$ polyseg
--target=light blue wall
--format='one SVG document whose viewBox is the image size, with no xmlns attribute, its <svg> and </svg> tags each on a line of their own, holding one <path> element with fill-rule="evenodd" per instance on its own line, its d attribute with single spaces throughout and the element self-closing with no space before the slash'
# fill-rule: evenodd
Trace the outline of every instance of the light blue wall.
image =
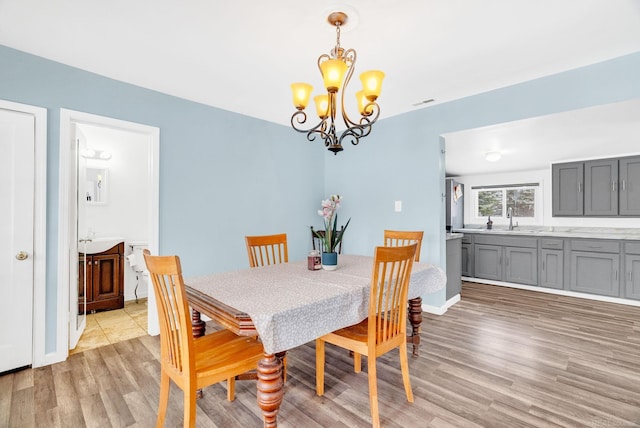
<svg viewBox="0 0 640 428">
<path fill-rule="evenodd" d="M 57 284 L 59 107 L 160 127 L 161 140 L 160 201 L 160 252 L 181 254 L 187 275 L 246 267 L 243 235 L 286 231 L 289 236 L 291 259 L 303 259 L 309 246 L 308 224 L 321 224 L 315 212 L 322 197 L 332 193 L 345 195 L 340 222 L 352 218 L 345 240 L 345 252 L 371 255 L 374 245 L 381 245 L 383 229 L 388 228 L 425 230 L 422 260 L 444 265 L 444 166 L 440 138 L 443 133 L 640 97 L 640 53 L 463 99 L 418 110 L 408 114 L 381 120 L 358 147 L 348 146 L 337 156 L 325 151 L 319 142 L 311 143 L 288 127 L 269 123 L 169 96 L 112 80 L 0 46 L 0 99 L 46 107 L 49 115 L 48 139 L 47 268 L 47 353 L 54 346 Z M 443 292 L 425 297 L 426 304 L 441 306 L 446 301 Z M 403 209 L 400 214 L 393 211 L 394 200 L 402 200 Z M 384 93 L 381 102 L 384 111 Z"/>
<path fill-rule="evenodd" d="M 311 242 L 308 225 L 320 223 L 316 211 L 324 195 L 322 178 L 324 167 L 323 148 L 307 141 L 289 128 L 184 100 L 113 80 L 0 46 L 0 99 L 44 107 L 48 109 L 47 212 L 47 242 L 46 353 L 55 351 L 57 310 L 56 305 L 58 265 L 59 108 L 64 108 L 154 126 L 160 128 L 160 224 L 159 241 L 161 254 L 180 254 L 186 276 L 247 267 L 247 257 L 243 236 L 250 234 L 288 233 L 290 260 L 305 258 Z"/>
</svg>

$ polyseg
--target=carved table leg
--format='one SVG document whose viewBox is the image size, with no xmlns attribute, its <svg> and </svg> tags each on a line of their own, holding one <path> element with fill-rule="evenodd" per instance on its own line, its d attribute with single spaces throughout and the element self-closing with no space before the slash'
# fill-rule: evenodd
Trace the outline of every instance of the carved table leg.
<svg viewBox="0 0 640 428">
<path fill-rule="evenodd" d="M 192 334 L 194 338 L 200 337 L 205 335 L 206 326 L 205 322 L 201 320 L 201 315 L 199 311 L 192 309 Z M 199 399 L 203 397 L 203 392 L 201 388 L 196 391 L 196 399 Z"/>
<path fill-rule="evenodd" d="M 264 422 L 264 427 L 267 428 L 277 427 L 277 414 L 284 396 L 283 383 L 282 362 L 279 358 L 272 354 L 265 354 L 263 358 L 258 363 L 257 374 L 258 378 L 257 385 L 257 402 L 262 411 Z"/>
<path fill-rule="evenodd" d="M 194 338 L 200 337 L 205 335 L 206 326 L 205 322 L 201 320 L 201 315 L 199 311 L 192 309 L 192 333 Z"/>
<path fill-rule="evenodd" d="M 409 321 L 412 327 L 412 333 L 409 340 L 413 345 L 413 356 L 417 357 L 419 355 L 420 339 L 420 329 L 423 317 L 422 316 L 422 301 L 421 297 L 417 297 L 409 300 L 408 313 L 409 311 Z"/>
<path fill-rule="evenodd" d="M 287 378 L 286 361 L 286 357 L 287 351 L 283 351 L 275 354 L 276 357 L 281 360 L 282 364 L 283 378 L 283 382 L 286 383 Z"/>
</svg>

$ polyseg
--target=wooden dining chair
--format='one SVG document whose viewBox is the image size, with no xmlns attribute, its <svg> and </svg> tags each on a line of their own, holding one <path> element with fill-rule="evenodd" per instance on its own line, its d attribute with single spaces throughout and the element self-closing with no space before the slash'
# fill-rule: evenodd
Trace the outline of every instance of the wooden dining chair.
<svg viewBox="0 0 640 428">
<path fill-rule="evenodd" d="M 247 249 L 250 267 L 253 268 L 268 265 L 284 263 L 288 263 L 288 257 L 287 236 L 285 232 L 281 234 L 253 236 L 245 236 L 246 245 Z M 287 376 L 287 360 L 285 352 L 276 354 L 281 360 L 283 364 L 283 381 L 286 382 Z M 250 378 L 253 379 L 258 377 L 254 372 Z"/>
<path fill-rule="evenodd" d="M 388 230 L 384 230 L 384 246 L 404 246 L 416 243 L 418 244 L 415 256 L 415 261 L 419 262 L 420 257 L 420 253 L 424 231 L 404 231 Z"/>
<path fill-rule="evenodd" d="M 312 249 L 322 252 L 324 251 L 324 247 L 323 242 L 316 234 L 320 235 L 323 238 L 325 234 L 325 230 L 315 230 L 312 225 L 311 227 Z M 337 253 L 340 254 L 342 253 L 342 239 L 338 245 L 337 249 Z M 344 226 L 341 226 L 338 233 L 344 233 Z"/>
<path fill-rule="evenodd" d="M 355 364 L 354 369 L 357 374 L 361 371 L 361 355 L 367 356 L 370 409 L 373 427 L 380 427 L 378 404 L 376 358 L 395 348 L 399 348 L 401 370 L 406 396 L 409 402 L 414 402 L 409 377 L 406 339 L 407 299 L 408 289 L 417 244 L 399 247 L 376 247 L 370 289 L 368 317 L 358 324 L 335 331 L 316 339 L 316 391 L 319 396 L 324 395 L 325 342 L 353 351 Z"/>
<path fill-rule="evenodd" d="M 285 232 L 281 234 L 254 236 L 245 236 L 246 245 L 249 259 L 250 267 L 257 267 L 274 264 L 284 263 L 288 262 L 287 236 Z"/>
<path fill-rule="evenodd" d="M 157 304 L 160 330 L 161 365 L 160 396 L 156 428 L 164 425 L 169 396 L 170 379 L 184 392 L 184 427 L 194 427 L 196 415 L 196 391 L 210 385 L 227 380 L 227 397 L 230 402 L 235 398 L 235 376 L 256 368 L 259 360 L 264 356 L 263 346 L 256 338 L 239 336 L 228 330 L 221 330 L 195 339 L 192 334 L 191 323 L 179 256 L 151 256 L 148 250 L 144 250 L 144 258 L 152 281 Z"/>
</svg>

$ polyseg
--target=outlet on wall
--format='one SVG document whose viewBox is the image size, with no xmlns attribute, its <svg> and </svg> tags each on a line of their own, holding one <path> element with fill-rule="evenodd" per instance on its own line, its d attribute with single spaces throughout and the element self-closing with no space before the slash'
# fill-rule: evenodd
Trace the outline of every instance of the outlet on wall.
<svg viewBox="0 0 640 428">
<path fill-rule="evenodd" d="M 395 201 L 395 212 L 401 212 L 402 210 L 402 201 Z"/>
</svg>

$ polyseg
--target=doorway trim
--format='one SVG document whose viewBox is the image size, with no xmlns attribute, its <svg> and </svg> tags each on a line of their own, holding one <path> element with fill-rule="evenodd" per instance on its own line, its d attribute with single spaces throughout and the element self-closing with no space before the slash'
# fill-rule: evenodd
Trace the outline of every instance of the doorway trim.
<svg viewBox="0 0 640 428">
<path fill-rule="evenodd" d="M 33 249 L 34 255 L 33 300 L 32 305 L 33 309 L 32 348 L 32 367 L 37 367 L 47 364 L 45 354 L 46 320 L 46 213 L 47 195 L 46 191 L 47 173 L 47 108 L 0 100 L 0 109 L 22 112 L 33 115 L 35 119 L 34 135 L 35 139 L 34 168 L 34 238 Z"/>
<path fill-rule="evenodd" d="M 56 347 L 59 361 L 63 361 L 68 357 L 69 349 L 69 324 L 70 320 L 69 301 L 71 286 L 69 279 L 70 268 L 67 253 L 71 243 L 69 221 L 72 209 L 77 210 L 77 198 L 71 195 L 69 180 L 70 168 L 75 167 L 75 162 L 71 157 L 70 145 L 72 128 L 73 123 L 85 124 L 116 129 L 146 135 L 150 141 L 148 154 L 149 170 L 148 178 L 151 195 L 149 199 L 149 248 L 151 252 L 158 253 L 159 243 L 159 128 L 87 113 L 65 109 L 60 109 L 60 172 L 59 182 L 58 259 L 57 322 L 57 340 Z"/>
</svg>

